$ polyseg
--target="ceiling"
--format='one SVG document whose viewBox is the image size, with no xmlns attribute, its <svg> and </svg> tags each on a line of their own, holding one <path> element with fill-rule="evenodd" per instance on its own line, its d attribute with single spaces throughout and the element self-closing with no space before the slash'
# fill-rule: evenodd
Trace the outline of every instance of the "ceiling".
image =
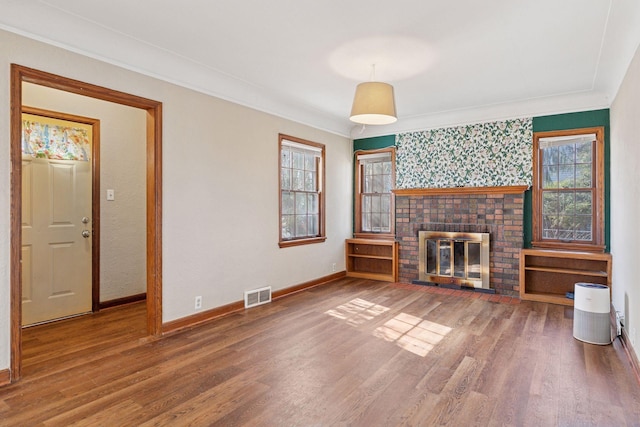
<svg viewBox="0 0 640 427">
<path fill-rule="evenodd" d="M 224 99 L 342 135 L 359 138 L 468 123 L 610 107 L 640 40 L 640 3 L 636 0 L 396 0 L 318 0 L 0 0 L 0 28 L 8 30 Z M 399 120 L 393 125 L 361 127 L 348 120 L 356 83 L 370 80 L 375 63 L 375 79 L 394 84 Z"/>
</svg>

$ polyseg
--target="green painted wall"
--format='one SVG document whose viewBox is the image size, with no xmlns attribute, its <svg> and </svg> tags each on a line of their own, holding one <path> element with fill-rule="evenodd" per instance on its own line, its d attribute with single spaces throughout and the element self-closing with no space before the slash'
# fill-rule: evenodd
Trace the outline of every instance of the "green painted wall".
<svg viewBox="0 0 640 427">
<path fill-rule="evenodd" d="M 388 135 L 382 136 L 369 138 L 357 139 L 353 141 L 354 147 L 354 152 L 360 150 L 371 150 L 385 148 L 395 146 L 395 135 Z"/>
<path fill-rule="evenodd" d="M 604 190 L 605 208 L 605 238 L 606 252 L 610 251 L 610 135 L 610 130 L 609 109 L 597 110 L 537 117 L 533 117 L 533 132 L 551 131 L 603 126 L 605 130 L 605 165 L 604 176 L 605 186 Z M 532 191 L 528 190 L 525 194 L 524 205 L 524 239 L 525 247 L 531 247 L 532 235 Z"/>
</svg>

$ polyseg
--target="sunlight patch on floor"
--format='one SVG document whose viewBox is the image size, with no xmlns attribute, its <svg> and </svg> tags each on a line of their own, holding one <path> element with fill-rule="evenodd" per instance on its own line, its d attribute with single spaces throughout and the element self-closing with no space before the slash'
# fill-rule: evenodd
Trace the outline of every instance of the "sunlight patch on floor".
<svg viewBox="0 0 640 427">
<path fill-rule="evenodd" d="M 389 308 L 358 298 L 338 306 L 334 309 L 329 310 L 325 313 L 342 320 L 353 326 L 358 326 L 372 319 L 389 310 Z"/>
<path fill-rule="evenodd" d="M 400 347 L 423 358 L 450 332 L 452 328 L 405 313 L 400 313 L 373 331 L 373 335 L 386 341 L 395 343 Z M 358 298 L 326 311 L 325 313 L 343 321 L 352 326 L 359 326 L 390 310 L 389 308 Z"/>
<path fill-rule="evenodd" d="M 396 316 L 374 331 L 374 336 L 378 337 L 390 342 L 394 342 L 400 347 L 422 357 L 427 355 L 452 329 L 446 326 L 404 313 L 401 313 Z"/>
</svg>

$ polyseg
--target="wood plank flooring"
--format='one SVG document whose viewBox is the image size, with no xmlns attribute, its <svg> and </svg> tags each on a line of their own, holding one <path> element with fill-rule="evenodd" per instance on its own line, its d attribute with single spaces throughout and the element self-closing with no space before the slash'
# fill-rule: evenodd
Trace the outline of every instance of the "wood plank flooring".
<svg viewBox="0 0 640 427">
<path fill-rule="evenodd" d="M 471 296 L 430 293 L 388 283 L 345 278 L 154 341 L 145 340 L 144 304 L 135 304 L 103 311 L 95 315 L 24 330 L 23 380 L 0 389 L 0 426 L 391 426 L 495 426 L 640 426 L 640 388 L 618 340 L 609 346 L 588 345 L 572 338 L 572 308 L 530 301 L 513 304 L 488 301 Z"/>
</svg>

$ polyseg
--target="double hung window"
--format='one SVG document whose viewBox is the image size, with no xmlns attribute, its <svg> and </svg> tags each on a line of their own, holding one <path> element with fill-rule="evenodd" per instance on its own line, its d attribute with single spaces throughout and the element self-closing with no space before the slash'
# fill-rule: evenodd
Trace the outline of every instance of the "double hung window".
<svg viewBox="0 0 640 427">
<path fill-rule="evenodd" d="M 324 222 L 324 165 L 325 149 L 324 145 L 281 134 L 279 140 L 280 159 L 279 163 L 280 177 L 280 247 L 320 242 L 325 240 Z"/>
<path fill-rule="evenodd" d="M 392 191 L 395 181 L 395 152 L 393 148 L 380 150 L 357 152 L 356 157 L 356 237 L 375 237 L 382 238 L 387 237 L 392 238 L 395 232 L 394 197 Z"/>
<path fill-rule="evenodd" d="M 550 132 L 539 132 L 534 134 L 534 175 L 533 202 L 534 246 L 543 247 L 590 250 L 599 251 L 604 249 L 604 128 L 589 128 L 566 131 Z"/>
</svg>

